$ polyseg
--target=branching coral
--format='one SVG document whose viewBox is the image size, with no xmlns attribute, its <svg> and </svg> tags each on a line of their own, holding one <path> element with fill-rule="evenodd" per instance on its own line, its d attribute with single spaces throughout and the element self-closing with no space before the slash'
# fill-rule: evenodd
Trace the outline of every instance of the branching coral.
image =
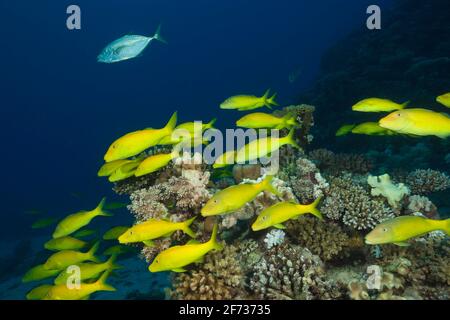
<svg viewBox="0 0 450 320">
<path fill-rule="evenodd" d="M 409 187 L 413 194 L 422 195 L 426 195 L 431 193 L 445 190 L 450 188 L 450 177 L 446 174 L 442 172 L 434 170 L 428 169 L 426 170 L 421 169 L 411 172 L 406 178 L 406 183 Z"/>
<path fill-rule="evenodd" d="M 222 251 L 209 253 L 205 258 L 204 263 L 198 265 L 198 268 L 175 276 L 173 285 L 174 289 L 171 293 L 172 297 L 176 299 L 191 300 L 209 300 L 238 299 L 246 296 L 244 288 L 244 273 L 238 258 L 238 248 L 234 246 L 230 245 L 225 247 Z"/>
<path fill-rule="evenodd" d="M 322 221 L 314 217 L 308 217 L 304 216 L 296 220 L 289 221 L 286 225 L 286 230 L 291 239 L 296 243 L 310 250 L 314 254 L 319 256 L 324 261 L 330 260 L 338 256 L 346 245 L 348 245 L 349 237 L 338 224 L 330 221 Z"/>
<path fill-rule="evenodd" d="M 335 154 L 334 152 L 324 149 L 317 149 L 312 151 L 308 155 L 308 157 L 315 162 L 320 169 L 327 173 L 331 175 L 336 175 L 341 173 L 344 171 L 363 174 L 369 172 L 373 166 L 371 162 L 362 155 L 356 154 L 344 154 L 346 153 Z"/>
<path fill-rule="evenodd" d="M 438 218 L 438 215 L 437 208 L 432 202 L 429 198 L 425 197 L 426 196 L 412 195 L 414 196 L 409 196 L 407 199 L 407 205 L 406 212 L 407 214 L 411 214 L 419 212 L 423 214 L 425 216 L 429 218 Z"/>
<path fill-rule="evenodd" d="M 266 255 L 254 266 L 252 278 L 250 280 L 250 288 L 257 297 L 261 299 L 275 299 L 280 300 L 303 299 L 324 299 L 339 298 L 340 292 L 333 285 L 324 279 L 324 273 L 323 264 L 319 257 L 314 255 L 307 249 L 294 245 L 288 245 L 284 244 L 267 251 Z"/>
<path fill-rule="evenodd" d="M 372 228 L 383 221 L 394 216 L 392 210 L 386 206 L 382 200 L 371 198 L 367 190 L 354 182 L 350 176 L 342 176 L 331 180 L 329 193 L 323 202 L 321 209 L 322 213 L 329 218 L 335 220 L 340 220 L 346 225 L 354 229 L 363 230 Z"/>
<path fill-rule="evenodd" d="M 294 164 L 287 166 L 281 171 L 279 175 L 282 180 L 287 181 L 293 192 L 299 201 L 304 204 L 310 203 L 316 199 L 322 197 L 329 186 L 327 181 L 322 176 L 314 163 L 305 158 L 298 158 Z"/>
</svg>

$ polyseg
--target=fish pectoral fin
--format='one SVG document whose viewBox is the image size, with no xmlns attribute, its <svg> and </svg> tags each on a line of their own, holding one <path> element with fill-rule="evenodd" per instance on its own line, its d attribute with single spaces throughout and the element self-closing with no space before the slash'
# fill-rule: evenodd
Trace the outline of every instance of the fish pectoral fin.
<svg viewBox="0 0 450 320">
<path fill-rule="evenodd" d="M 410 246 L 410 243 L 406 242 L 395 242 L 394 244 L 401 247 L 406 247 Z"/>
<path fill-rule="evenodd" d="M 170 270 L 177 273 L 182 273 L 187 271 L 186 269 L 182 268 L 177 268 Z"/>
<path fill-rule="evenodd" d="M 275 224 L 274 227 L 278 229 L 286 229 L 286 227 L 284 225 L 280 224 Z"/>
<path fill-rule="evenodd" d="M 175 231 L 172 231 L 168 233 L 162 236 L 165 238 L 171 237 Z"/>
<path fill-rule="evenodd" d="M 146 245 L 144 246 L 151 247 L 155 246 L 155 243 L 151 240 L 146 240 L 142 242 Z"/>
</svg>

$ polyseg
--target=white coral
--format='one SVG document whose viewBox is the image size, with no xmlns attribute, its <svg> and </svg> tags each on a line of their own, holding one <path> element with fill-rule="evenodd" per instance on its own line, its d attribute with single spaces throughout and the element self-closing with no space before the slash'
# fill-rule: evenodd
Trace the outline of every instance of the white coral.
<svg viewBox="0 0 450 320">
<path fill-rule="evenodd" d="M 387 174 L 380 176 L 369 176 L 367 180 L 368 183 L 372 188 L 371 192 L 372 196 L 384 196 L 387 200 L 390 206 L 395 209 L 399 206 L 400 202 L 404 196 L 409 194 L 410 190 L 402 183 L 397 185 L 393 184 L 389 175 Z"/>
<path fill-rule="evenodd" d="M 264 242 L 268 250 L 283 243 L 285 239 L 285 232 L 281 230 L 275 229 L 267 233 L 265 239 L 264 237 Z"/>
</svg>

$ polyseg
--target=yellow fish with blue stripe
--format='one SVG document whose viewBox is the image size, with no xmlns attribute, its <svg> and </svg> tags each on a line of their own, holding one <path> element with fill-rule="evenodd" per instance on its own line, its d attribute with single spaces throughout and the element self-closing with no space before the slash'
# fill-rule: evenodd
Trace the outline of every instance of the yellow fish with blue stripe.
<svg viewBox="0 0 450 320">
<path fill-rule="evenodd" d="M 43 300 L 82 300 L 94 293 L 100 291 L 116 291 L 116 289 L 106 283 L 107 278 L 111 271 L 105 271 L 102 275 L 96 282 L 92 283 L 81 283 L 79 288 L 75 287 L 70 287 L 65 284 L 56 285 L 49 289 L 47 294 Z"/>
<path fill-rule="evenodd" d="M 311 204 L 307 205 L 303 205 L 291 202 L 284 202 L 278 203 L 272 206 L 267 208 L 261 212 L 258 216 L 256 220 L 252 225 L 252 231 L 259 231 L 273 226 L 274 227 L 280 229 L 285 229 L 285 227 L 281 224 L 291 219 L 295 219 L 304 214 L 310 213 L 322 220 L 323 218 L 321 212 L 316 208 L 321 199 L 319 198 Z"/>
<path fill-rule="evenodd" d="M 104 197 L 96 208 L 90 211 L 83 211 L 72 214 L 68 216 L 59 222 L 53 234 L 53 238 L 58 238 L 69 235 L 89 224 L 91 220 L 98 216 L 112 216 L 112 214 L 108 213 L 103 210 L 103 207 L 106 201 Z"/>
<path fill-rule="evenodd" d="M 92 247 L 89 251 L 84 253 L 82 252 L 71 250 L 65 250 L 57 252 L 50 256 L 44 264 L 44 268 L 48 270 L 62 270 L 66 268 L 71 265 L 76 265 L 82 262 L 89 261 L 100 263 L 99 259 L 94 255 L 97 250 L 99 246 L 99 242 L 98 242 L 92 246 Z"/>
<path fill-rule="evenodd" d="M 449 108 L 450 108 L 450 93 L 447 93 L 437 97 L 436 100 L 439 103 Z"/>
<path fill-rule="evenodd" d="M 238 111 L 242 111 L 251 110 L 259 108 L 266 106 L 270 109 L 274 106 L 278 106 L 277 102 L 275 101 L 276 93 L 269 97 L 270 93 L 270 90 L 267 90 L 263 96 L 259 97 L 252 95 L 239 95 L 233 96 L 225 100 L 220 106 L 221 109 L 237 109 Z"/>
<path fill-rule="evenodd" d="M 236 156 L 236 162 L 242 164 L 248 161 L 256 160 L 270 155 L 278 150 L 285 145 L 290 145 L 300 150 L 300 147 L 295 140 L 294 135 L 294 129 L 292 129 L 287 136 L 281 138 L 272 136 L 256 139 L 247 144 L 237 151 Z"/>
<path fill-rule="evenodd" d="M 105 162 L 110 162 L 135 156 L 139 154 L 147 149 L 156 145 L 166 136 L 171 135 L 176 126 L 177 118 L 177 112 L 175 112 L 170 119 L 164 128 L 160 129 L 156 129 L 150 128 L 129 133 L 116 140 L 109 148 L 104 157 Z"/>
<path fill-rule="evenodd" d="M 266 191 L 270 192 L 280 197 L 279 191 L 271 184 L 273 176 L 267 176 L 260 183 L 247 183 L 231 186 L 216 193 L 205 205 L 201 210 L 202 216 L 210 216 L 228 214 L 236 211 L 242 207 L 247 203 L 253 201 L 261 192 Z"/>
<path fill-rule="evenodd" d="M 190 264 L 198 262 L 198 263 L 202 262 L 205 255 L 212 250 L 220 250 L 224 247 L 217 241 L 217 233 L 218 227 L 215 223 L 210 240 L 205 243 L 196 243 L 195 240 L 185 245 L 180 245 L 171 247 L 159 253 L 155 258 L 149 268 L 149 272 L 158 272 L 165 271 L 182 272 L 186 271 L 185 267 Z"/>
<path fill-rule="evenodd" d="M 236 121 L 236 125 L 240 127 L 254 129 L 264 128 L 271 129 L 276 129 L 280 130 L 286 128 L 291 128 L 299 125 L 296 120 L 296 116 L 291 114 L 287 114 L 282 117 L 278 117 L 271 114 L 264 113 L 252 113 L 244 116 Z"/>
<path fill-rule="evenodd" d="M 151 219 L 147 221 L 134 225 L 121 235 L 118 239 L 121 244 L 133 243 L 140 242 L 144 242 L 148 246 L 153 246 L 153 242 L 151 240 L 172 235 L 175 231 L 180 230 L 189 235 L 190 237 L 195 238 L 196 234 L 190 229 L 190 225 L 195 221 L 196 217 L 192 218 L 182 222 L 173 222 L 165 220 L 161 220 Z"/>
<path fill-rule="evenodd" d="M 376 226 L 370 233 L 366 235 L 365 240 L 366 244 L 373 245 L 392 243 L 401 246 L 405 246 L 409 245 L 407 241 L 413 238 L 422 236 L 430 232 L 439 230 L 444 232 L 448 236 L 450 236 L 450 219 L 442 220 L 435 220 L 417 216 L 400 216 L 383 222 Z"/>
</svg>

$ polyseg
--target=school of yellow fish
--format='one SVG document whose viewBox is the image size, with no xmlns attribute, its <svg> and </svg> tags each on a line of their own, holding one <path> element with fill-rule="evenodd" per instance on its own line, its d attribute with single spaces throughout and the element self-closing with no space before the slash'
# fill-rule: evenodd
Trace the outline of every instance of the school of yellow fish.
<svg viewBox="0 0 450 320">
<path fill-rule="evenodd" d="M 38 281 L 54 277 L 54 283 L 38 286 L 28 293 L 27 299 L 88 299 L 96 291 L 115 291 L 106 281 L 113 270 L 120 268 L 115 262 L 119 255 L 132 251 L 126 244 L 141 243 L 147 246 L 154 246 L 153 240 L 170 236 L 178 230 L 193 238 L 185 244 L 173 246 L 159 253 L 148 268 L 150 272 L 170 271 L 183 273 L 190 264 L 202 262 L 204 256 L 212 250 L 220 250 L 224 247 L 217 237 L 218 225 L 214 225 L 210 239 L 203 243 L 198 242 L 191 226 L 198 217 L 194 217 L 182 222 L 153 219 L 130 226 L 117 226 L 104 233 L 101 240 L 109 241 L 114 240 L 119 243 L 104 251 L 102 256 L 111 256 L 102 262 L 96 253 L 100 245 L 100 240 L 90 243 L 79 238 L 94 234 L 92 230 L 84 229 L 94 218 L 112 216 L 105 210 L 106 202 L 104 198 L 93 210 L 74 212 L 58 222 L 50 240 L 45 243 L 44 248 L 54 252 L 45 262 L 30 269 L 23 277 L 23 282 Z M 140 177 L 160 170 L 178 157 L 183 146 L 193 146 L 206 143 L 202 137 L 203 132 L 214 128 L 215 118 L 205 125 L 189 122 L 178 125 L 176 111 L 162 129 L 148 128 L 125 134 L 110 145 L 104 157 L 105 162 L 98 172 L 98 177 L 108 177 L 109 181 L 116 182 L 135 176 Z M 409 103 L 399 104 L 385 99 L 371 98 L 357 103 L 352 109 L 359 112 L 393 112 L 377 122 L 345 125 L 338 130 L 336 136 L 343 136 L 349 133 L 372 135 L 394 135 L 401 134 L 415 136 L 433 135 L 442 138 L 450 136 L 450 119 L 447 115 L 424 109 L 404 109 Z M 253 140 L 238 150 L 228 150 L 216 158 L 213 169 L 219 169 L 238 162 L 242 163 L 266 157 L 284 145 L 290 145 L 298 149 L 294 134 L 299 122 L 293 114 L 280 117 L 261 112 L 246 114 L 235 122 L 238 127 L 253 129 L 286 129 L 290 132 L 284 137 L 267 137 Z M 273 175 L 267 175 L 254 183 L 246 182 L 223 189 L 214 194 L 201 210 L 201 216 L 205 217 L 230 214 L 240 209 L 264 191 L 280 196 L 279 192 L 272 184 Z M 450 220 L 437 221 L 416 217 L 399 217 L 382 223 L 366 236 L 366 244 L 393 243 L 406 246 L 408 239 L 436 230 L 442 230 L 450 235 Z M 250 228 L 255 232 L 273 227 L 283 229 L 283 223 L 309 213 L 322 220 L 322 215 L 318 209 L 320 198 L 308 205 L 281 201 L 261 212 Z M 268 89 L 263 96 L 239 95 L 227 98 L 219 108 L 246 111 L 266 107 L 279 106 Z M 72 278 L 70 266 L 78 266 L 80 283 L 75 288 L 69 285 Z M 172 151 L 168 153 L 144 153 L 154 147 L 172 145 Z M 45 227 L 54 223 L 54 219 L 42 219 L 34 224 L 33 228 Z M 450 94 L 445 94 L 435 100 L 450 108 Z"/>
</svg>

